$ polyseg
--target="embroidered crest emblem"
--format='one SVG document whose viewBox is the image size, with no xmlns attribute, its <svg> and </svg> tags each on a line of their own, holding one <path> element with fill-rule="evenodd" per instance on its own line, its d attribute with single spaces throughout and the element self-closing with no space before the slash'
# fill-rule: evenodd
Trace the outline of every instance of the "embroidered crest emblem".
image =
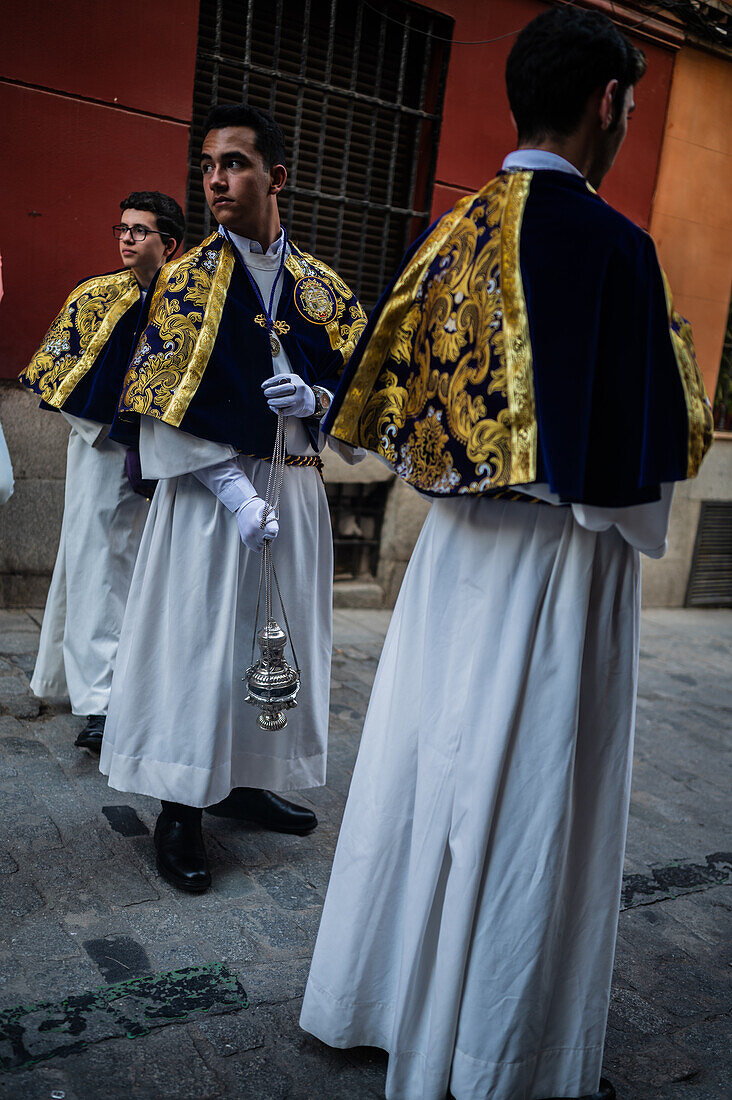
<svg viewBox="0 0 732 1100">
<path fill-rule="evenodd" d="M 317 324 L 326 325 L 336 319 L 338 311 L 338 305 L 334 293 L 324 281 L 314 276 L 308 276 L 299 280 L 294 289 L 294 300 L 299 311 L 306 319 Z"/>
</svg>

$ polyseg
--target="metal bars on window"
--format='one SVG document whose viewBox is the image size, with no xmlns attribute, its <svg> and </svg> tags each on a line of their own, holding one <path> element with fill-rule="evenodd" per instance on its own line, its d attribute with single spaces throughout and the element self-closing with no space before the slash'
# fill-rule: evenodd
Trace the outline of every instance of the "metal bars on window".
<svg viewBox="0 0 732 1100">
<path fill-rule="evenodd" d="M 189 244 L 194 244 L 214 228 L 201 188 L 199 165 L 203 120 L 212 104 L 247 101 L 274 115 L 286 133 L 289 180 L 280 202 L 282 215 L 292 239 L 333 266 L 370 307 L 375 301 L 412 239 L 428 225 L 449 49 L 443 40 L 451 35 L 452 21 L 435 12 L 398 0 L 201 0 L 188 193 Z"/>
</svg>

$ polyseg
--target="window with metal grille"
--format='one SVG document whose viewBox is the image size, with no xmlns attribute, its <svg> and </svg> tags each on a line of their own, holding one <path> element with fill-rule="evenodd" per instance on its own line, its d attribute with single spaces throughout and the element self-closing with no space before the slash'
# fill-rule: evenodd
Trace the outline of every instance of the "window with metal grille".
<svg viewBox="0 0 732 1100">
<path fill-rule="evenodd" d="M 374 304 L 411 241 L 428 225 L 449 47 L 452 19 L 400 0 L 201 0 L 191 142 L 187 216 L 189 245 L 196 244 L 214 228 L 202 191 L 199 163 L 203 121 L 212 104 L 247 101 L 275 116 L 287 137 L 289 181 L 280 199 L 281 214 L 293 241 L 335 268 L 368 308 Z"/>
<path fill-rule="evenodd" d="M 335 581 L 369 578 L 376 576 L 378 563 L 381 529 L 388 493 L 392 483 L 380 481 L 369 483 L 328 483 L 326 488 L 332 523 L 334 547 L 334 577 Z"/>
<path fill-rule="evenodd" d="M 732 607 L 732 501 L 702 502 L 701 512 L 685 602 L 687 606 L 705 606 Z"/>
</svg>

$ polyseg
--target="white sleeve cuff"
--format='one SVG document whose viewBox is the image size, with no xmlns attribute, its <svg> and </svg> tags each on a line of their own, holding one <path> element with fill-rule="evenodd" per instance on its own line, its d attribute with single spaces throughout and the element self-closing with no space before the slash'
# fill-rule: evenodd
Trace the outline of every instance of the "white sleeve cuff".
<svg viewBox="0 0 732 1100">
<path fill-rule="evenodd" d="M 221 502 L 229 511 L 234 512 L 242 505 L 258 495 L 251 482 L 242 471 L 236 459 L 230 459 L 223 462 L 195 471 L 195 475 Z"/>
</svg>

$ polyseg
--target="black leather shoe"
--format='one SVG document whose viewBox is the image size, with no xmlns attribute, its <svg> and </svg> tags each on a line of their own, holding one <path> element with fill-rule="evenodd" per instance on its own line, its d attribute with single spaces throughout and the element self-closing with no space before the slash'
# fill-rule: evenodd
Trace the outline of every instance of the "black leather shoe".
<svg viewBox="0 0 732 1100">
<path fill-rule="evenodd" d="M 600 1082 L 599 1090 L 591 1094 L 585 1094 L 577 1100 L 617 1100 L 616 1096 L 616 1092 L 612 1084 L 605 1079 L 601 1079 Z M 563 1100 L 563 1098 L 548 1098 L 548 1100 Z"/>
<path fill-rule="evenodd" d="M 166 881 L 180 889 L 189 892 L 204 892 L 211 884 L 211 877 L 201 831 L 201 809 L 165 802 L 156 823 L 154 841 L 157 853 L 157 867 L 160 874 Z"/>
<path fill-rule="evenodd" d="M 85 748 L 95 755 L 100 755 L 106 718 L 106 715 L 90 715 L 86 725 L 76 738 L 75 743 L 77 747 Z"/>
<path fill-rule="evenodd" d="M 206 808 L 206 812 L 215 816 L 230 818 L 244 822 L 258 824 L 269 830 L 303 836 L 314 830 L 318 824 L 316 815 L 309 809 L 297 805 L 269 791 L 253 788 L 234 788 L 226 798 L 217 804 Z"/>
</svg>

